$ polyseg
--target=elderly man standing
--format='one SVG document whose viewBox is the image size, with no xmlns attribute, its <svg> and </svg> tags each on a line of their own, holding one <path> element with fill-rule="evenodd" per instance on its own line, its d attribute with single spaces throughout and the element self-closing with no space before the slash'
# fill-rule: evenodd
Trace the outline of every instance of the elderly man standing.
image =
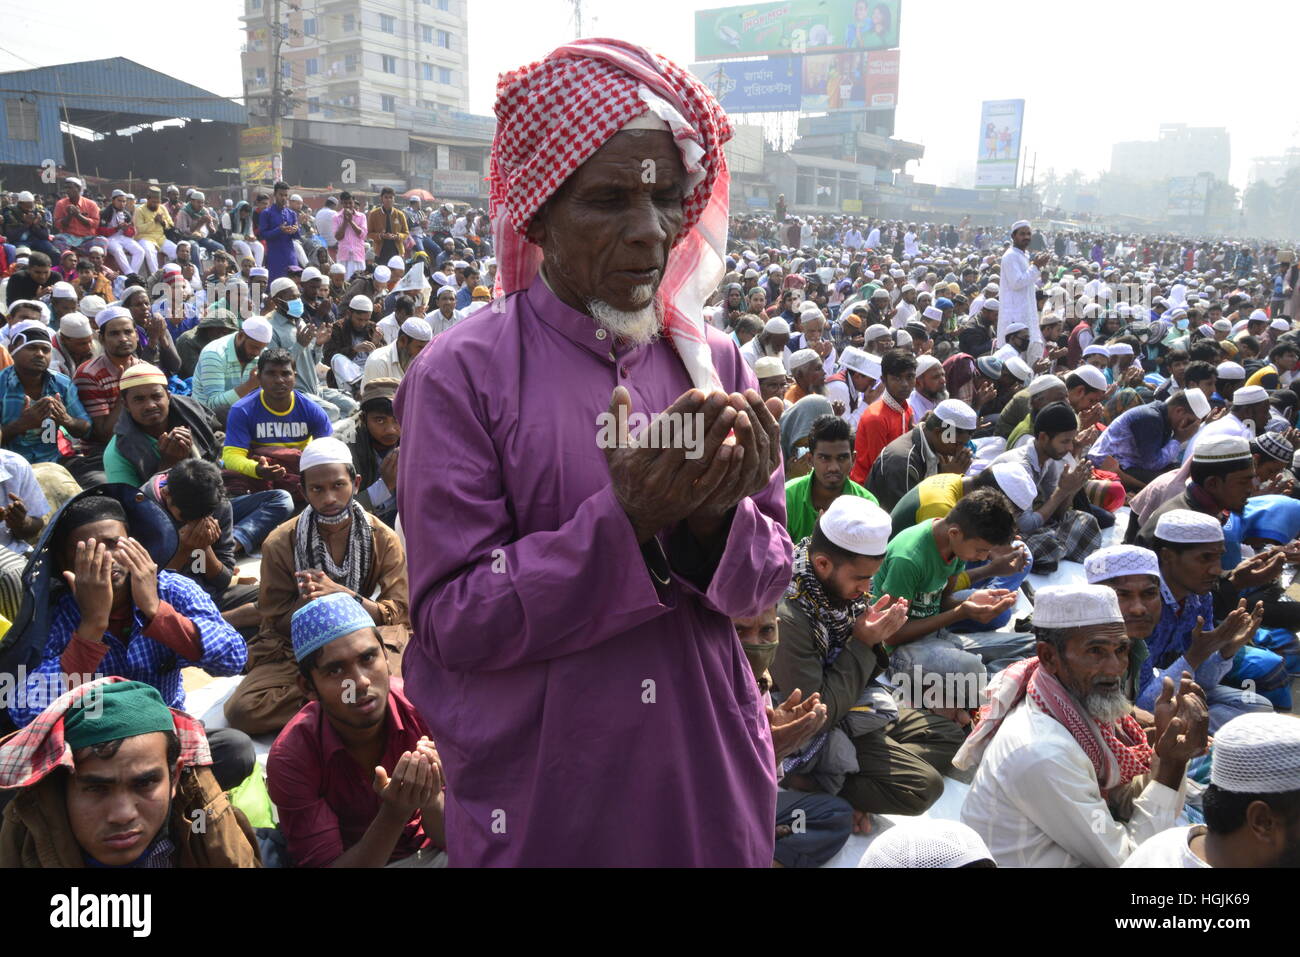
<svg viewBox="0 0 1300 957">
<path fill-rule="evenodd" d="M 1036 294 L 1041 268 L 1050 260 L 1050 253 L 1043 252 L 1031 259 L 1029 255 L 1032 227 L 1028 221 L 1021 220 L 1012 225 L 1012 242 L 1002 257 L 998 295 L 999 304 L 996 345 L 1007 343 L 1007 328 L 1013 324 L 1021 323 L 1028 329 L 1030 335 L 1029 360 L 1031 366 L 1042 355 L 1044 348 L 1041 334 Z"/>
<path fill-rule="evenodd" d="M 775 771 L 768 720 L 730 619 L 751 617 L 775 604 L 791 578 L 791 544 L 786 534 L 775 401 L 764 405 L 730 338 L 702 323 L 702 306 L 723 275 L 728 179 L 722 148 L 732 129 L 719 105 L 691 73 L 636 46 L 618 41 L 578 41 L 500 79 L 491 191 L 502 298 L 500 310 L 480 310 L 432 342 L 410 366 L 394 404 L 408 439 L 399 464 L 398 507 L 410 548 L 413 639 L 402 660 L 408 691 L 435 736 L 446 767 L 448 853 L 458 865 L 585 865 L 770 866 L 774 849 Z M 663 410 L 662 423 L 690 423 L 697 440 L 627 442 L 623 415 Z M 530 400 L 531 383 L 559 380 L 566 384 L 545 406 Z"/>
<path fill-rule="evenodd" d="M 1001 671 L 988 686 L 980 721 L 952 762 L 959 769 L 978 767 L 960 818 L 980 835 L 1001 867 L 1117 867 L 1147 838 L 1173 825 L 1182 807 L 1186 762 L 1206 752 L 1208 715 L 1201 690 L 1186 676 L 1178 689 L 1167 677 L 1155 707 L 1154 746 L 1132 715 L 1132 703 L 1123 690 L 1131 644 L 1115 592 L 1101 585 L 1047 586 L 1037 591 L 1034 616 L 1038 655 Z M 1115 813 L 1122 803 L 1129 805 L 1125 814 Z"/>
</svg>

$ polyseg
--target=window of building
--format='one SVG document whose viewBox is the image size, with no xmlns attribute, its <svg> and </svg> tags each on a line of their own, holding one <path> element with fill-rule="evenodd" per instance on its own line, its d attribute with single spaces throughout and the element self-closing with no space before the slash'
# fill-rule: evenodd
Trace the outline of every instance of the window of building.
<svg viewBox="0 0 1300 957">
<path fill-rule="evenodd" d="M 424 62 L 421 66 L 421 78 L 425 81 L 433 81 L 433 65 Z"/>
<path fill-rule="evenodd" d="M 308 114 L 320 113 L 320 101 L 319 97 L 309 97 L 307 102 L 308 104 Z"/>
<path fill-rule="evenodd" d="M 35 103 L 19 99 L 6 99 L 5 108 L 8 139 L 22 141 L 37 141 L 39 128 L 38 114 Z"/>
<path fill-rule="evenodd" d="M 304 36 L 315 36 L 317 33 L 317 22 L 315 18 L 305 18 L 303 21 L 303 32 Z"/>
<path fill-rule="evenodd" d="M 395 112 L 395 95 L 382 94 L 381 97 L 381 110 L 385 112 Z"/>
<path fill-rule="evenodd" d="M 439 67 L 438 76 L 438 82 L 442 84 L 449 85 L 453 82 L 452 76 L 452 72 L 449 68 Z"/>
<path fill-rule="evenodd" d="M 345 55 L 345 71 L 349 73 L 356 72 L 358 65 L 358 59 L 357 54 L 350 53 Z"/>
<path fill-rule="evenodd" d="M 266 69 L 262 67 L 257 67 L 255 75 L 255 86 L 262 87 L 267 84 L 267 80 Z"/>
<path fill-rule="evenodd" d="M 380 14 L 380 24 L 381 32 L 391 34 L 395 34 L 395 17 L 390 15 Z"/>
<path fill-rule="evenodd" d="M 397 61 L 395 56 L 389 55 L 381 55 L 382 71 L 389 74 L 396 74 L 397 70 Z"/>
<path fill-rule="evenodd" d="M 441 47 L 451 49 L 451 33 L 444 30 L 439 30 L 437 33 L 437 45 Z"/>
<path fill-rule="evenodd" d="M 310 58 L 306 60 L 306 76 L 313 76 L 319 74 L 319 62 L 318 58 Z"/>
<path fill-rule="evenodd" d="M 342 28 L 344 32 L 354 32 L 356 25 L 356 20 L 354 14 L 349 13 L 344 15 L 343 20 Z"/>
<path fill-rule="evenodd" d="M 442 11 L 448 11 L 450 5 L 448 0 L 437 0 L 437 8 Z"/>
<path fill-rule="evenodd" d="M 434 43 L 434 29 L 432 25 L 422 24 L 421 26 L 422 42 L 429 43 Z"/>
<path fill-rule="evenodd" d="M 292 77 L 292 64 L 287 60 L 281 63 L 282 69 L 282 78 L 289 81 Z"/>
<path fill-rule="evenodd" d="M 250 9 L 256 11 L 262 9 L 262 0 L 250 0 Z"/>
</svg>

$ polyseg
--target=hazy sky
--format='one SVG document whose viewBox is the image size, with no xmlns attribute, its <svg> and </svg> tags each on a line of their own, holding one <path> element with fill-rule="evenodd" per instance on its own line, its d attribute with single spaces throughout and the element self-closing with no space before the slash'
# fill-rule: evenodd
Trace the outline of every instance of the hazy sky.
<svg viewBox="0 0 1300 957">
<path fill-rule="evenodd" d="M 1093 0 L 1089 3 L 937 0 L 902 0 L 897 137 L 925 144 L 926 158 L 909 169 L 923 182 L 947 183 L 974 165 L 981 99 L 1026 98 L 1024 145 L 1042 173 L 1052 166 L 1061 174 L 1076 168 L 1091 176 L 1107 167 L 1113 141 L 1154 138 L 1161 122 L 1228 127 L 1231 136 L 1233 184 L 1244 187 L 1252 156 L 1275 154 L 1300 142 L 1300 113 L 1285 105 L 1276 92 L 1288 85 L 1295 30 L 1284 5 L 1264 0 Z M 219 0 L 178 7 L 173 0 L 129 0 L 124 4 L 62 0 L 57 8 L 0 0 L 0 19 L 7 27 L 0 42 L 0 69 L 17 69 L 119 54 L 223 95 L 240 94 L 241 0 Z M 490 112 L 497 73 L 539 57 L 574 35 L 572 4 L 566 0 L 470 0 L 470 105 L 473 112 Z M 693 59 L 694 9 L 725 5 L 714 0 L 584 0 L 584 35 L 629 38 L 686 65 Z M 166 28 L 162 42 L 128 39 L 154 23 Z"/>
</svg>

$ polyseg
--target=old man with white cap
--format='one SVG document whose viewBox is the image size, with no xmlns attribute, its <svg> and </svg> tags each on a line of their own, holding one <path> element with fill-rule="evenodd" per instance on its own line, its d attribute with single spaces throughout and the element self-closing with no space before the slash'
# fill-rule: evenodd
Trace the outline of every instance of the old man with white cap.
<svg viewBox="0 0 1300 957">
<path fill-rule="evenodd" d="M 868 405 L 875 400 L 883 389 L 883 385 L 879 358 L 853 346 L 846 346 L 840 353 L 839 360 L 840 370 L 826 380 L 825 394 L 833 403 L 840 402 L 845 410 L 840 414 L 855 433 L 859 417 Z"/>
<path fill-rule="evenodd" d="M 752 370 L 759 359 L 765 356 L 773 356 L 780 359 L 789 372 L 788 361 L 792 352 L 787 348 L 791 335 L 791 330 L 788 322 L 778 316 L 768 319 L 762 331 L 747 343 L 740 351 L 742 357 Z"/>
<path fill-rule="evenodd" d="M 996 345 L 1001 346 L 1007 344 L 1008 328 L 1014 324 L 1023 325 L 1028 331 L 1031 343 L 1028 359 L 1031 366 L 1041 357 L 1044 347 L 1042 343 L 1036 294 L 1041 275 L 1040 271 L 1052 257 L 1050 253 L 1044 251 L 1031 259 L 1028 253 L 1033 231 L 1031 225 L 1026 219 L 1013 224 L 1011 231 L 1011 244 L 1002 256 L 997 296 L 1000 304 Z"/>
<path fill-rule="evenodd" d="M 754 366 L 754 372 L 758 382 L 760 395 L 764 402 L 773 398 L 781 399 L 784 407 L 788 408 L 790 403 L 785 403 L 783 397 L 788 386 L 788 379 L 782 359 L 776 356 L 765 356 L 757 360 Z"/>
<path fill-rule="evenodd" d="M 1047 586 L 1037 591 L 1033 618 L 1038 655 L 1003 670 L 990 682 L 977 726 L 952 762 L 958 769 L 978 768 L 960 815 L 982 838 L 1001 867 L 1118 867 L 1143 840 L 1172 825 L 1183 806 L 1186 764 L 1207 750 L 1208 713 L 1198 688 L 1188 677 L 1176 689 L 1174 680 L 1164 682 L 1153 747 L 1132 713 L 1132 703 L 1122 690 L 1131 645 L 1114 590 L 1100 585 Z M 1126 821 L 1118 820 L 1112 808 L 1131 802 Z"/>
<path fill-rule="evenodd" d="M 946 388 L 946 375 L 940 360 L 932 355 L 926 354 L 918 357 L 917 361 L 915 387 L 908 401 L 917 422 L 922 419 L 947 397 Z"/>
<path fill-rule="evenodd" d="M 374 378 L 402 379 L 408 367 L 433 338 L 432 328 L 426 320 L 417 316 L 410 316 L 401 325 L 396 339 L 387 345 L 377 348 L 366 358 L 360 384 L 362 389 Z"/>
<path fill-rule="evenodd" d="M 1152 633 L 1162 615 L 1162 585 L 1157 555 L 1149 549 L 1134 545 L 1121 545 L 1103 547 L 1085 558 L 1084 569 L 1088 584 L 1103 585 L 1112 589 L 1116 594 L 1129 640 L 1129 666 L 1125 676 L 1124 690 L 1129 699 L 1136 701 L 1143 682 L 1143 670 L 1151 671 L 1147 664 L 1150 654 L 1146 640 Z M 1138 719 L 1150 724 L 1151 716 L 1142 712 Z M 1181 678 L 1181 669 L 1171 673 Z"/>
<path fill-rule="evenodd" d="M 787 403 L 794 403 L 809 395 L 823 395 L 825 388 L 825 372 L 821 357 L 813 348 L 802 348 L 791 354 L 788 361 L 789 371 L 795 382 L 786 392 L 784 398 Z M 836 409 L 835 414 L 839 414 L 844 410 Z"/>
<path fill-rule="evenodd" d="M 502 309 L 480 309 L 433 342 L 409 368 L 395 401 L 404 436 L 398 487 L 399 510 L 411 554 L 413 639 L 402 662 L 408 690 L 437 739 L 447 769 L 449 857 L 460 865 L 623 865 L 770 866 L 777 780 L 767 717 L 731 622 L 771 608 L 789 582 L 791 544 L 785 530 L 776 402 L 762 403 L 753 374 L 727 335 L 702 323 L 702 307 L 724 273 L 728 179 L 722 147 L 731 125 L 713 96 L 689 72 L 630 43 L 581 39 L 499 79 L 490 184 Z M 629 416 L 668 413 L 640 442 L 627 439 Z"/>
<path fill-rule="evenodd" d="M 1171 828 L 1145 841 L 1124 863 L 1124 867 L 1163 868 L 1300 868 L 1300 722 L 1290 715 L 1252 714 L 1235 718 L 1215 733 L 1210 782 L 1202 796 L 1203 824 Z"/>
</svg>

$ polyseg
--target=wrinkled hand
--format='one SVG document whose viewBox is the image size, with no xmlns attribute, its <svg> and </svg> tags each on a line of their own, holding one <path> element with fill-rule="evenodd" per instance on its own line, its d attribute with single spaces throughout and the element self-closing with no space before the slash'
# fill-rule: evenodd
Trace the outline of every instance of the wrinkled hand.
<svg viewBox="0 0 1300 957">
<path fill-rule="evenodd" d="M 906 623 L 910 606 L 908 599 L 894 599 L 888 595 L 884 595 L 872 605 L 868 606 L 854 622 L 852 630 L 852 637 L 870 647 L 886 642 Z"/>
<path fill-rule="evenodd" d="M 1205 753 L 1208 746 L 1208 706 L 1200 689 L 1188 679 L 1183 679 L 1175 700 L 1173 712 L 1162 732 L 1157 735 L 1154 747 L 1155 755 L 1160 761 L 1181 764 Z M 1172 692 L 1172 679 L 1166 676 L 1161 695 Z"/>
<path fill-rule="evenodd" d="M 827 707 L 821 701 L 819 693 L 815 693 L 805 700 L 797 687 L 777 708 L 768 708 L 767 713 L 771 729 L 775 758 L 778 762 L 799 750 L 821 729 L 827 717 Z"/>
<path fill-rule="evenodd" d="M 142 544 L 133 538 L 127 538 L 119 541 L 114 557 L 129 572 L 132 598 L 136 607 L 147 620 L 151 621 L 157 614 L 160 604 L 158 589 L 158 569 L 152 558 Z"/>
<path fill-rule="evenodd" d="M 724 397 L 736 414 L 733 424 L 736 454 L 731 455 L 726 474 L 710 494 L 706 495 L 690 516 L 708 521 L 721 518 L 742 500 L 760 492 L 767 487 L 773 474 L 781 466 L 781 452 L 778 420 L 784 407 L 777 397 L 763 402 L 758 392 L 751 389 L 742 394 L 733 393 Z"/>
<path fill-rule="evenodd" d="M 1014 606 L 1017 600 L 1017 593 L 1004 589 L 981 589 L 975 591 L 961 603 L 962 618 L 975 620 L 986 624 Z"/>
</svg>

